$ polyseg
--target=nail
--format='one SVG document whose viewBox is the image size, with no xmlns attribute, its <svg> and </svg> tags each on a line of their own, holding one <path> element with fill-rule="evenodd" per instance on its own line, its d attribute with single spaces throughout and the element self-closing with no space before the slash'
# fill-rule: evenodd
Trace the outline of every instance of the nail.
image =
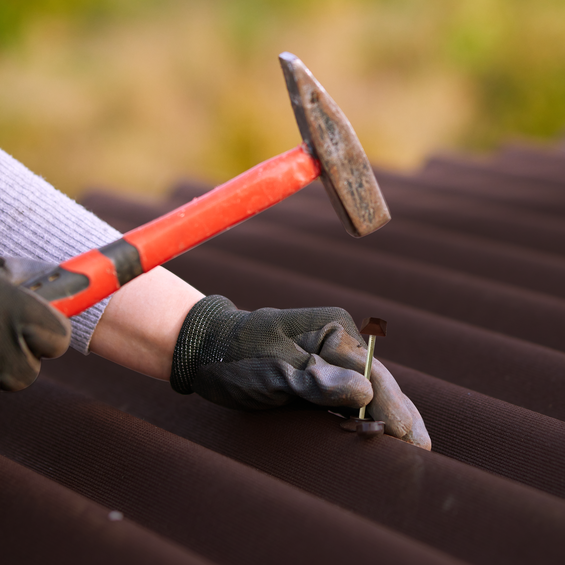
<svg viewBox="0 0 565 565">
<path fill-rule="evenodd" d="M 376 336 L 385 337 L 387 332 L 387 322 L 379 318 L 370 317 L 364 319 L 359 330 L 361 334 L 369 335 L 369 339 L 367 353 L 364 375 L 366 379 L 370 380 L 373 359 L 376 340 Z M 359 419 L 365 419 L 366 406 L 363 406 L 360 410 L 359 415 Z"/>
</svg>

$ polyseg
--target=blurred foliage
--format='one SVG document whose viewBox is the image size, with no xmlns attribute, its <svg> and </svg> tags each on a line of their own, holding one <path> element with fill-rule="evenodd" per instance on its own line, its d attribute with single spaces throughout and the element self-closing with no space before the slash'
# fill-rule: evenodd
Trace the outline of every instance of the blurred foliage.
<svg viewBox="0 0 565 565">
<path fill-rule="evenodd" d="M 275 56 L 286 49 L 300 56 L 349 116 L 371 159 L 385 165 L 412 166 L 438 148 L 489 150 L 510 137 L 527 136 L 549 141 L 564 132 L 565 117 L 565 3 L 558 0 L 201 0 L 0 0 L 0 145 L 64 190 L 75 195 L 87 182 L 157 193 L 180 175 L 196 175 L 220 182 L 300 141 Z"/>
<path fill-rule="evenodd" d="M 73 18 L 76 24 L 91 25 L 120 17 L 129 16 L 140 13 L 144 8 L 156 4 L 158 0 L 0 0 L 0 45 L 6 47 L 16 42 L 29 22 L 48 17 L 60 17 Z"/>
<path fill-rule="evenodd" d="M 565 122 L 565 46 L 563 40 L 565 29 L 565 4 L 557 0 L 511 0 L 483 1 L 460 3 L 456 12 L 446 23 L 445 55 L 458 72 L 465 73 L 476 95 L 476 121 L 461 138 L 475 147 L 490 147 L 511 135 L 534 136 L 547 139 L 562 133 Z"/>
</svg>

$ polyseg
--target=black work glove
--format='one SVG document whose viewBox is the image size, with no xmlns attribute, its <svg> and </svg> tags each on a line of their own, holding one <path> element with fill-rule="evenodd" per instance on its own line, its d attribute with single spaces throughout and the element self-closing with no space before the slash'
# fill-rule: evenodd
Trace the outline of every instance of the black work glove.
<svg viewBox="0 0 565 565">
<path fill-rule="evenodd" d="M 16 285 L 45 269 L 46 264 L 31 260 L 11 258 L 0 258 L 0 390 L 15 391 L 25 388 L 34 382 L 39 372 L 41 357 L 57 357 L 63 354 L 69 346 L 71 330 L 69 320 L 62 314 L 54 309 L 44 300 L 30 291 Z"/>
<path fill-rule="evenodd" d="M 369 403 L 373 395 L 371 383 L 362 375 L 366 345 L 349 314 L 341 308 L 320 308 L 281 310 L 266 308 L 251 312 L 241 311 L 227 298 L 220 296 L 210 296 L 201 300 L 191 309 L 181 329 L 174 354 L 171 383 L 174 390 L 186 394 L 194 392 L 215 403 L 232 408 L 261 409 L 288 404 L 296 396 L 318 405 L 360 407 Z M 352 349 L 361 353 L 348 365 Z"/>
</svg>

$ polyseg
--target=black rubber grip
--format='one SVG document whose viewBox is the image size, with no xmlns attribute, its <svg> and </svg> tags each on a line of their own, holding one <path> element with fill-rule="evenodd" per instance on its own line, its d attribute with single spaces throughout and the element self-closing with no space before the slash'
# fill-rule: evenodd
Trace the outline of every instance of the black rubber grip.
<svg viewBox="0 0 565 565">
<path fill-rule="evenodd" d="M 109 258 L 113 263 L 116 271 L 119 284 L 121 286 L 140 275 L 144 272 L 142 267 L 139 253 L 137 248 L 123 239 L 121 239 L 103 247 L 99 248 L 99 252 Z"/>
<path fill-rule="evenodd" d="M 89 287 L 89 278 L 85 275 L 68 271 L 58 265 L 52 270 L 46 273 L 25 281 L 21 286 L 33 291 L 40 296 L 49 302 L 75 295 Z"/>
</svg>

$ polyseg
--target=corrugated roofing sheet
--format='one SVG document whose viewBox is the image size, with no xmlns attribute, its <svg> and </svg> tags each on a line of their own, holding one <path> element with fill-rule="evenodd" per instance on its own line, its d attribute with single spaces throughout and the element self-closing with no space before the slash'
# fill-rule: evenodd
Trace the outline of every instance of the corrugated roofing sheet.
<svg viewBox="0 0 565 565">
<path fill-rule="evenodd" d="M 368 442 L 341 430 L 337 416 L 304 405 L 258 413 L 237 412 L 174 393 L 167 384 L 145 378 L 93 355 L 85 358 L 71 351 L 57 361 L 46 362 L 37 384 L 21 393 L 2 396 L 0 415 L 0 560 L 4 563 L 220 563 L 224 564 L 467 563 L 478 565 L 562 563 L 565 556 L 565 155 L 560 148 L 544 151 L 526 146 L 508 146 L 488 161 L 438 155 L 413 175 L 376 171 L 394 219 L 382 230 L 358 241 L 345 234 L 321 187 L 315 184 L 268 211 L 171 262 L 167 267 L 207 294 L 225 294 L 243 309 L 334 305 L 346 308 L 357 322 L 370 315 L 388 320 L 388 338 L 377 341 L 377 353 L 421 411 L 435 448 L 429 453 L 387 436 Z M 84 204 L 119 229 L 129 230 L 202 193 L 208 187 L 187 181 L 179 184 L 159 206 L 133 202 L 98 191 L 86 196 Z M 110 511 L 122 512 L 124 520 L 109 520 Z"/>
</svg>

